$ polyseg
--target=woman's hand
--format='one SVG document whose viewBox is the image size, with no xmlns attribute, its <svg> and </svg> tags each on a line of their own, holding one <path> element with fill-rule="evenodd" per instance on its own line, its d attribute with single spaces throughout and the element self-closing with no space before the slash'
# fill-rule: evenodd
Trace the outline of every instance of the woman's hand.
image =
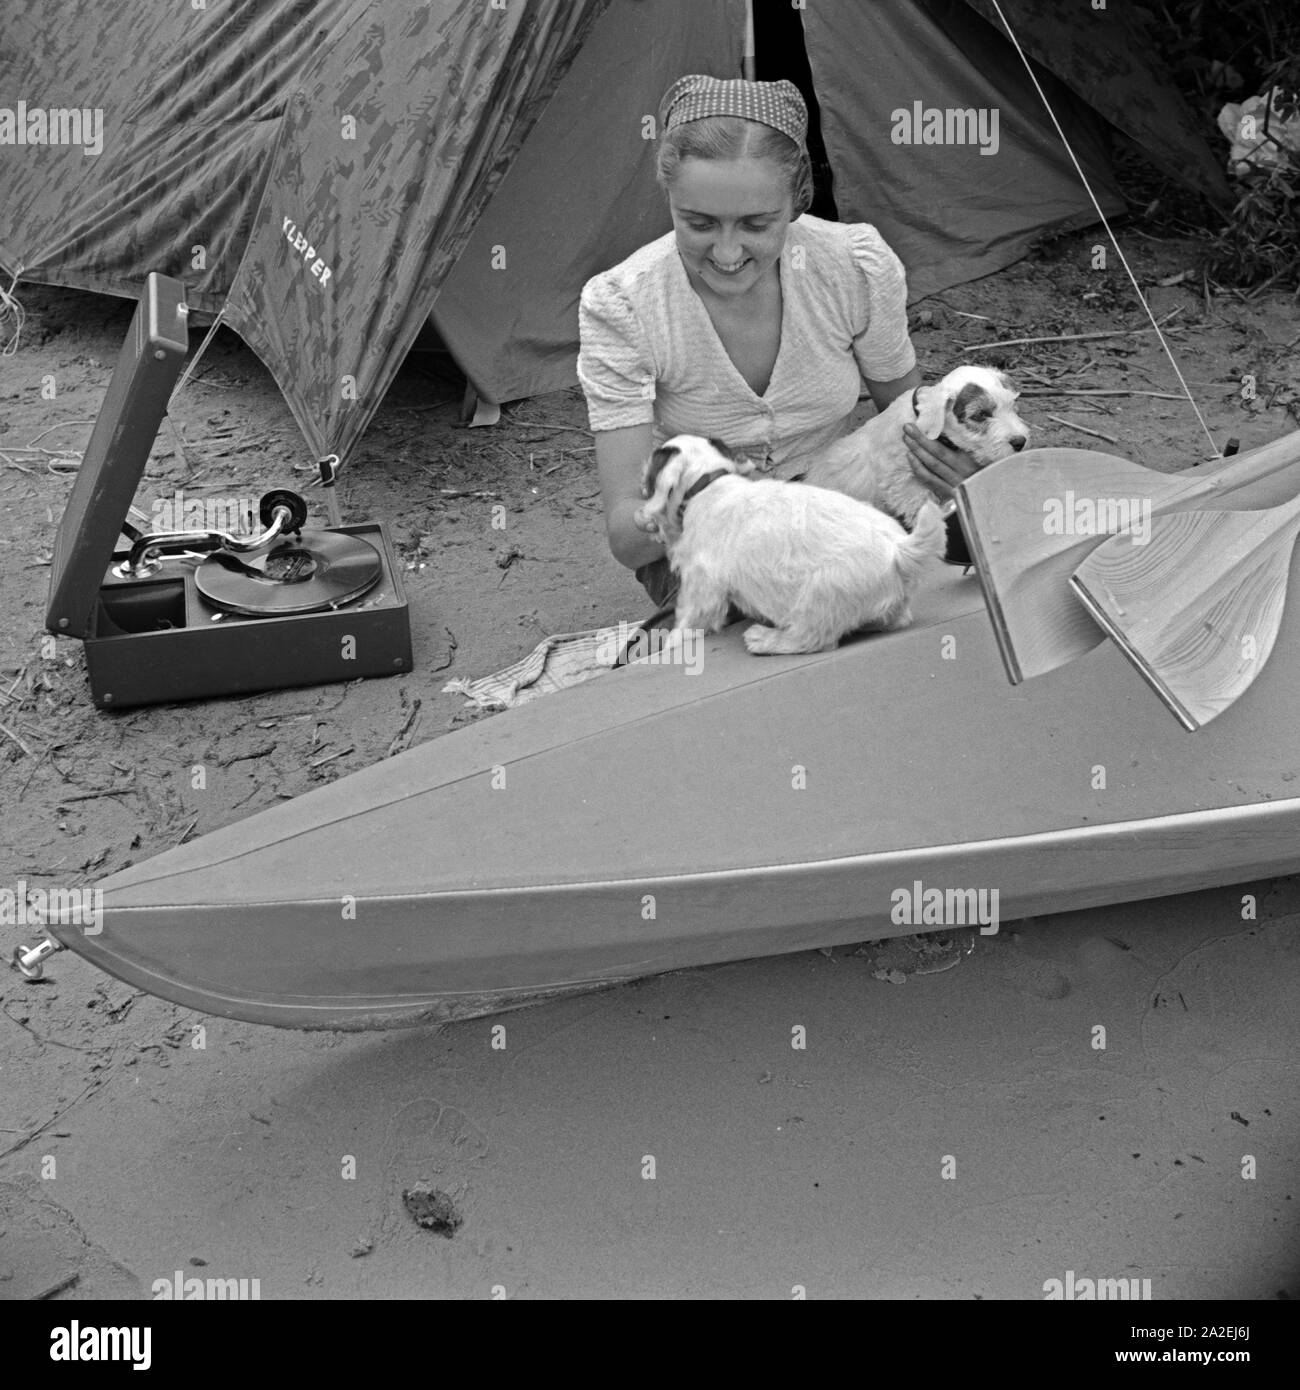
<svg viewBox="0 0 1300 1390">
<path fill-rule="evenodd" d="M 941 498 L 949 499 L 958 484 L 979 470 L 976 461 L 964 451 L 928 438 L 911 423 L 904 425 L 904 440 L 908 450 L 908 461 L 915 476 L 921 484 Z M 919 365 L 902 377 L 886 381 L 864 379 L 878 411 L 883 412 L 900 395 L 914 390 L 923 383 Z"/>
<path fill-rule="evenodd" d="M 973 457 L 965 451 L 926 437 L 914 424 L 908 423 L 903 426 L 904 440 L 908 450 L 908 462 L 917 480 L 943 499 L 951 498 L 958 484 L 978 471 L 979 465 Z"/>
<path fill-rule="evenodd" d="M 643 503 L 640 490 L 642 471 L 653 449 L 653 426 L 647 424 L 594 433 L 596 461 L 601 489 L 608 543 L 614 557 L 628 568 L 635 569 L 664 555 L 664 545 L 652 527 L 642 523 L 636 515 Z"/>
</svg>

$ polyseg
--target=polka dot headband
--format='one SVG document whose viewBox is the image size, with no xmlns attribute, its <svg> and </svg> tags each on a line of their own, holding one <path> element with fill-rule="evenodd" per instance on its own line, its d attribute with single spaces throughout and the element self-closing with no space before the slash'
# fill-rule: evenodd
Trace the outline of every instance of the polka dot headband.
<svg viewBox="0 0 1300 1390">
<path fill-rule="evenodd" d="M 740 79 L 724 80 L 702 75 L 688 75 L 681 78 L 668 89 L 660 103 L 660 130 L 664 133 L 683 123 L 715 116 L 734 116 L 764 124 L 779 130 L 799 144 L 804 144 L 808 121 L 807 108 L 798 88 L 787 80 L 755 82 Z"/>
</svg>

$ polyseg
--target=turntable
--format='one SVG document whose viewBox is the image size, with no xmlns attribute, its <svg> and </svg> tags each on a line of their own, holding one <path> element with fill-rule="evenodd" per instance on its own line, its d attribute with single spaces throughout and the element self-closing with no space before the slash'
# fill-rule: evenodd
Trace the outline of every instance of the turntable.
<svg viewBox="0 0 1300 1390">
<path fill-rule="evenodd" d="M 188 347 L 184 285 L 169 277 L 151 274 L 131 325 L 61 522 L 56 542 L 46 626 L 57 635 L 79 637 L 84 644 L 93 700 L 103 708 L 116 708 L 393 674 L 413 669 L 408 608 L 388 537 L 376 522 L 311 529 L 306 502 L 292 490 L 274 489 L 263 496 L 252 524 L 240 533 L 220 529 L 141 532 L 126 519 Z"/>
</svg>

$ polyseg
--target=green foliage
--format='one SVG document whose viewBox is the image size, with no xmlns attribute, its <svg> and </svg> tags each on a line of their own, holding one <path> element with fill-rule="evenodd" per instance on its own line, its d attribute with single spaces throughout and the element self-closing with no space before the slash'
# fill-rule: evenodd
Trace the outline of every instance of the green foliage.
<svg viewBox="0 0 1300 1390">
<path fill-rule="evenodd" d="M 1186 0 L 1185 4 L 1146 0 L 1138 9 L 1149 36 L 1186 100 L 1199 115 L 1208 144 L 1226 160 L 1227 149 L 1215 119 L 1223 105 L 1278 88 L 1284 97 L 1281 115 L 1285 118 L 1300 108 L 1300 5 L 1293 0 Z M 1242 287 L 1300 283 L 1300 153 L 1290 152 L 1283 163 L 1235 185 L 1240 197 L 1228 215 L 1208 237 L 1204 268 L 1218 281 Z"/>
<path fill-rule="evenodd" d="M 1300 154 L 1290 152 L 1286 164 L 1272 168 L 1269 173 L 1242 186 L 1243 192 L 1223 226 L 1212 236 L 1207 250 L 1206 268 L 1216 280 L 1241 287 L 1257 286 L 1267 281 L 1284 286 L 1300 283 Z"/>
<path fill-rule="evenodd" d="M 1293 91 L 1300 76 L 1300 6 L 1289 0 L 1184 0 L 1143 0 L 1134 8 L 1155 50 L 1160 55 L 1186 100 L 1203 116 L 1207 135 L 1214 129 L 1217 111 L 1226 101 L 1240 100 L 1278 85 Z"/>
</svg>

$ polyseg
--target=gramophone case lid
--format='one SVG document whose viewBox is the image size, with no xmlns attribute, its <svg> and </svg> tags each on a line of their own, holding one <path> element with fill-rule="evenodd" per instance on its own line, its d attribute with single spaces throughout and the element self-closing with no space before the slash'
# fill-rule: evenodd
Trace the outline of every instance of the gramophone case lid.
<svg viewBox="0 0 1300 1390">
<path fill-rule="evenodd" d="M 61 520 L 55 543 L 46 627 L 55 634 L 83 637 L 90 632 L 100 589 L 188 349 L 184 284 L 155 272 L 148 277 Z"/>
</svg>

